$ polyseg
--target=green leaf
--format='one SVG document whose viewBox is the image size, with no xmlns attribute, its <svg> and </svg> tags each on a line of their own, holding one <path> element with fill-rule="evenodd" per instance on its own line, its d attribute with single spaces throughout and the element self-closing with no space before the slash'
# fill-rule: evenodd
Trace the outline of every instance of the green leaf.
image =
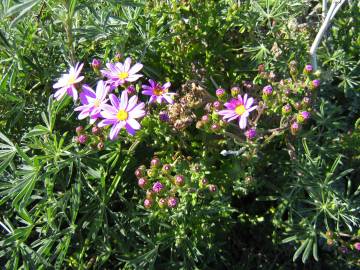
<svg viewBox="0 0 360 270">
<path fill-rule="evenodd" d="M 313 239 L 311 238 L 308 242 L 305 250 L 302 257 L 302 262 L 304 263 L 306 262 L 313 247 Z"/>
<path fill-rule="evenodd" d="M 309 241 L 309 239 L 306 239 L 306 240 L 302 242 L 301 246 L 298 248 L 293 257 L 293 261 L 295 262 L 296 260 L 301 254 L 306 247 Z"/>
<path fill-rule="evenodd" d="M 19 15 L 11 21 L 10 27 L 12 27 L 28 13 L 34 6 L 38 4 L 41 0 L 27 0 L 29 1 L 24 1 L 18 4 L 13 6 L 8 9 L 6 15 L 7 17 L 11 17 L 19 13 Z"/>
<path fill-rule="evenodd" d="M 38 126 L 35 126 L 32 130 L 25 134 L 23 138 L 25 139 L 27 138 L 31 138 L 31 137 L 44 135 L 49 133 L 49 129 L 48 128 L 41 125 L 36 125 Z"/>
<path fill-rule="evenodd" d="M 282 244 L 291 242 L 297 240 L 297 236 L 295 235 L 293 236 L 291 236 L 286 238 L 281 241 Z"/>
</svg>

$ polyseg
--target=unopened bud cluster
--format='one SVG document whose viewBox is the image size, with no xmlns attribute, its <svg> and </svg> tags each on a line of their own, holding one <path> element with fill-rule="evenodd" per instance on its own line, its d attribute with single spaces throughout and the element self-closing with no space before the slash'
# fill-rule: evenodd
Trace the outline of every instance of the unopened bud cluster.
<svg viewBox="0 0 360 270">
<path fill-rule="evenodd" d="M 148 209 L 167 209 L 176 208 L 182 200 L 183 197 L 191 193 L 197 193 L 201 191 L 207 191 L 209 194 L 217 192 L 217 186 L 208 182 L 201 170 L 199 164 L 192 165 L 188 165 L 188 171 L 192 171 L 192 175 L 190 176 L 178 172 L 176 167 L 167 163 L 162 163 L 158 157 L 154 157 L 150 162 L 149 168 L 144 165 L 137 168 L 134 173 L 137 179 L 137 184 L 146 194 L 143 202 L 143 206 Z"/>
</svg>

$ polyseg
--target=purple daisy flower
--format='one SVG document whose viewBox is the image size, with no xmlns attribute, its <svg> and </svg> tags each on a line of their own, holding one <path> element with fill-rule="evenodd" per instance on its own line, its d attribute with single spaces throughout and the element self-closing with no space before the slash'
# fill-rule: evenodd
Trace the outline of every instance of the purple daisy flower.
<svg viewBox="0 0 360 270">
<path fill-rule="evenodd" d="M 83 105 L 78 107 L 73 110 L 81 112 L 77 118 L 81 120 L 87 117 L 90 117 L 90 124 L 94 123 L 96 119 L 100 117 L 101 107 L 106 104 L 107 100 L 106 98 L 109 88 L 104 81 L 100 80 L 97 84 L 96 93 L 92 88 L 87 85 L 83 85 L 83 90 L 80 94 L 80 100 Z"/>
<path fill-rule="evenodd" d="M 247 118 L 248 118 L 251 111 L 255 110 L 258 106 L 253 106 L 251 105 L 255 102 L 253 98 L 248 98 L 247 94 L 245 94 L 243 99 L 241 95 L 238 95 L 238 99 L 232 99 L 228 102 L 223 105 L 227 108 L 227 109 L 219 111 L 218 114 L 224 116 L 223 119 L 228 121 L 228 122 L 236 119 L 239 118 L 239 126 L 241 129 L 245 129 L 247 124 Z"/>
<path fill-rule="evenodd" d="M 114 64 L 112 63 L 107 63 L 106 66 L 109 69 L 101 70 L 102 75 L 108 78 L 108 83 L 112 85 L 112 86 L 116 88 L 120 85 L 122 85 L 126 82 L 134 82 L 144 75 L 138 74 L 137 73 L 143 68 L 143 64 L 137 63 L 131 67 L 131 58 L 129 57 L 125 59 L 124 63 L 122 63 L 118 62 Z"/>
<path fill-rule="evenodd" d="M 113 106 L 106 104 L 102 106 L 102 110 L 100 114 L 104 119 L 97 126 L 102 127 L 112 125 L 109 136 L 110 139 L 113 140 L 117 137 L 121 129 L 125 127 L 127 131 L 130 135 L 134 135 L 136 131 L 141 128 L 139 122 L 135 119 L 143 117 L 146 113 L 144 110 L 145 104 L 142 102 L 137 104 L 138 98 L 137 96 L 133 96 L 128 100 L 128 95 L 126 90 L 124 90 L 121 95 L 120 101 L 114 94 L 110 94 L 109 98 L 112 105 Z"/>
<path fill-rule="evenodd" d="M 53 89 L 59 89 L 55 92 L 54 97 L 56 100 L 60 100 L 66 93 L 71 96 L 72 96 L 74 101 L 76 101 L 78 97 L 78 93 L 76 88 L 75 85 L 80 82 L 84 79 L 84 76 L 79 76 L 81 71 L 83 67 L 83 63 L 78 63 L 74 66 L 76 67 L 70 66 L 70 69 L 68 73 L 62 75 L 58 82 L 53 85 Z"/>
<path fill-rule="evenodd" d="M 151 79 L 149 81 L 150 85 L 142 85 L 142 88 L 145 90 L 141 92 L 143 93 L 141 94 L 151 96 L 149 102 L 150 103 L 156 102 L 160 104 L 164 101 L 170 104 L 173 104 L 174 102 L 172 97 L 177 94 L 173 93 L 168 93 L 168 89 L 171 85 L 170 81 L 162 85 L 158 83 Z"/>
</svg>

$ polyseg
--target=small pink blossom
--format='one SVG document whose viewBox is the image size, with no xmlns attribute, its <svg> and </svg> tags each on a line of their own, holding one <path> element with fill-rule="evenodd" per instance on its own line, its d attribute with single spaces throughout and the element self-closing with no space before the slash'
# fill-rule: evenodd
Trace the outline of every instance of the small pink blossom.
<svg viewBox="0 0 360 270">
<path fill-rule="evenodd" d="M 254 102 L 254 98 L 248 98 L 247 94 L 245 94 L 243 99 L 241 95 L 238 95 L 238 99 L 232 99 L 228 102 L 223 105 L 227 108 L 227 109 L 219 111 L 218 114 L 223 116 L 223 119 L 229 121 L 227 122 L 237 119 L 239 119 L 239 126 L 241 129 L 245 129 L 247 125 L 247 118 L 248 118 L 251 111 L 255 110 L 258 106 L 252 106 Z"/>
</svg>

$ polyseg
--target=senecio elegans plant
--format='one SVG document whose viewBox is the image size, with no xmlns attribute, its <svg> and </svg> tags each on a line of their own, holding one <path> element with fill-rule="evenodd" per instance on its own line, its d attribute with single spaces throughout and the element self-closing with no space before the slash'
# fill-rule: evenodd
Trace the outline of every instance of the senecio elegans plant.
<svg viewBox="0 0 360 270">
<path fill-rule="evenodd" d="M 267 157 L 266 148 L 272 142 L 285 143 L 291 160 L 298 163 L 293 178 L 304 182 L 301 186 L 290 187 L 289 203 L 280 205 L 275 211 L 274 226 L 293 235 L 285 239 L 284 243 L 294 241 L 299 247 L 295 253 L 294 261 L 301 255 L 304 262 L 309 258 L 310 250 L 318 261 L 318 239 L 324 235 L 333 241 L 341 234 L 330 234 L 331 220 L 337 211 L 347 225 L 357 227 L 358 221 L 352 208 L 335 208 L 325 214 L 326 221 L 322 224 L 320 206 L 315 206 L 315 219 L 308 223 L 309 215 L 298 215 L 299 195 L 308 192 L 312 199 L 319 195 L 316 189 L 310 191 L 302 190 L 313 179 L 305 172 L 317 170 L 316 178 L 320 179 L 323 174 L 334 176 L 327 179 L 330 184 L 345 175 L 346 171 L 335 177 L 336 162 L 328 173 L 324 162 L 313 160 L 309 152 L 304 159 L 296 156 L 295 143 L 308 131 L 315 109 L 320 81 L 309 64 L 299 71 L 296 62 L 289 62 L 290 78 L 279 80 L 274 72 L 266 70 L 264 65 L 259 65 L 257 77 L 229 89 L 217 88 L 213 97 L 199 81 L 187 81 L 176 91 L 170 82 L 160 83 L 141 74 L 144 66 L 140 63 L 132 64 L 131 57 L 123 59 L 118 55 L 103 67 L 100 60 L 94 59 L 91 64 L 92 72 L 82 63 L 76 63 L 53 84 L 54 94 L 49 100 L 48 112 L 42 114 L 45 126 L 39 125 L 22 137 L 28 143 L 23 147 L 13 143 L 2 134 L 1 155 L 5 158 L 0 167 L 8 184 L 2 191 L 2 203 L 10 203 L 19 215 L 13 218 L 26 226 L 15 227 L 8 217 L 0 224 L 9 235 L 2 243 L 4 247 L 0 255 L 9 258 L 6 264 L 8 268 L 16 269 L 20 263 L 37 267 L 61 269 L 65 263 L 69 268 L 82 269 L 96 267 L 152 268 L 156 262 L 168 269 L 193 269 L 200 265 L 209 268 L 221 266 L 231 268 L 228 251 L 238 244 L 232 241 L 230 231 L 237 233 L 233 216 L 238 215 L 240 225 L 249 217 L 231 205 L 240 197 L 247 196 L 261 187 L 261 179 L 257 172 L 259 157 Z M 68 139 L 69 130 L 63 134 L 56 133 L 56 118 L 58 122 L 72 119 L 78 123 L 72 139 Z M 338 240 L 345 255 L 355 257 L 360 247 L 356 239 L 346 242 Z M 279 220 L 304 224 L 314 230 L 290 231 Z M 13 168 L 17 174 L 6 173 L 6 167 Z M 342 199 L 338 194 L 330 193 L 334 200 Z M 286 210 L 290 220 L 282 216 Z M 336 226 L 343 228 L 342 223 L 338 221 Z M 64 110 L 73 104 L 73 110 Z M 219 236 L 228 236 L 226 241 Z"/>
</svg>

